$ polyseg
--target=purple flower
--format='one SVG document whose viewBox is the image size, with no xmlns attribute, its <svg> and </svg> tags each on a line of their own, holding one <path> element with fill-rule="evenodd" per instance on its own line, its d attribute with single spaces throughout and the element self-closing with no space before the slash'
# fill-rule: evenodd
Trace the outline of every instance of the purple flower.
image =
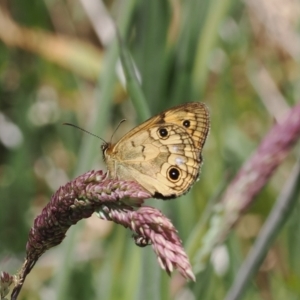
<svg viewBox="0 0 300 300">
<path fill-rule="evenodd" d="M 17 276 L 17 283 L 12 293 L 12 300 L 16 299 L 21 289 L 25 279 L 41 255 L 50 248 L 61 243 L 65 237 L 67 230 L 81 219 L 90 217 L 92 213 L 97 212 L 102 219 L 111 220 L 128 228 L 134 232 L 137 245 L 141 246 L 151 244 L 158 258 L 160 265 L 169 274 L 176 268 L 187 279 L 195 280 L 188 258 L 182 246 L 176 230 L 170 221 L 159 211 L 150 207 L 141 207 L 145 199 L 149 198 L 152 196 L 135 182 L 131 182 L 108 178 L 106 173 L 99 171 L 90 171 L 80 176 L 63 186 L 52 196 L 51 200 L 42 211 L 40 215 L 34 220 L 34 224 L 29 233 L 29 237 L 26 247 L 26 258 L 21 270 Z"/>
<path fill-rule="evenodd" d="M 254 200 L 254 198 L 266 184 L 275 170 L 285 158 L 293 146 L 300 136 L 300 103 L 293 108 L 288 113 L 281 123 L 275 125 L 265 137 L 258 148 L 246 162 L 242 167 L 234 179 L 228 187 L 222 199 L 225 211 L 225 216 L 227 221 L 225 230 L 230 228 L 238 219 L 242 213 Z"/>
<path fill-rule="evenodd" d="M 205 244 L 199 252 L 196 259 L 197 263 L 196 269 L 202 270 L 214 247 L 225 239 L 230 230 L 243 214 L 250 204 L 254 202 L 256 196 L 266 184 L 278 166 L 281 164 L 300 136 L 300 103 L 290 110 L 282 121 L 274 126 L 262 141 L 258 148 L 244 164 L 236 176 L 228 186 L 220 202 L 215 207 L 215 212 L 210 219 L 210 227 L 206 235 L 202 240 Z"/>
<path fill-rule="evenodd" d="M 182 246 L 181 241 L 177 235 L 177 231 L 169 219 L 156 209 L 148 206 L 141 207 L 137 210 L 131 210 L 131 208 L 121 205 L 115 207 L 107 206 L 103 206 L 101 211 L 99 213 L 100 218 L 113 221 L 131 230 L 135 233 L 134 237 L 136 241 L 142 241 L 142 245 L 151 244 L 153 249 L 157 256 L 160 265 L 169 275 L 176 268 L 184 278 L 195 281 L 195 277 L 192 270 L 189 260 Z"/>
<path fill-rule="evenodd" d="M 9 293 L 9 287 L 14 281 L 14 277 L 9 274 L 5 272 L 1 272 L 0 277 L 0 298 L 4 300 L 7 298 L 3 298 Z"/>
</svg>

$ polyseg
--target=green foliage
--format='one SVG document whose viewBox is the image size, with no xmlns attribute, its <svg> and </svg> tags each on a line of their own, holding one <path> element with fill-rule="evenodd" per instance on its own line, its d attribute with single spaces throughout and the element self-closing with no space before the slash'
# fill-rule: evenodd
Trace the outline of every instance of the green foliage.
<svg viewBox="0 0 300 300">
<path fill-rule="evenodd" d="M 141 90 L 131 76 L 134 86 L 127 95 L 115 72 L 120 49 L 116 40 L 105 48 L 96 40 L 92 25 L 79 3 L 58 1 L 9 1 L 9 13 L 19 26 L 24 26 L 36 33 L 41 29 L 64 37 L 77 38 L 95 46 L 104 53 L 97 81 L 71 72 L 69 68 L 52 60 L 34 47 L 30 48 L 18 43 L 18 35 L 13 46 L 0 40 L 0 247 L 1 269 L 14 273 L 17 268 L 14 258 L 21 261 L 25 255 L 27 235 L 34 219 L 50 199 L 52 193 L 71 178 L 90 169 L 106 168 L 101 161 L 100 140 L 61 125 L 64 121 L 80 125 L 108 141 L 121 118 L 127 118 L 115 135 L 119 137 L 147 115 L 149 109 L 152 115 L 172 106 L 189 101 L 204 101 L 211 111 L 211 131 L 203 152 L 204 162 L 200 180 L 188 195 L 168 202 L 150 201 L 151 205 L 158 207 L 169 217 L 177 228 L 193 264 L 202 238 L 207 228 L 206 222 L 201 222 L 207 203 L 215 201 L 273 124 L 275 120 L 253 82 L 262 67 L 266 69 L 286 102 L 292 105 L 299 94 L 299 72 L 296 61 L 263 32 L 259 32 L 253 25 L 255 15 L 244 2 L 215 0 L 169 1 L 106 1 L 108 12 L 113 15 L 121 35 L 126 56 L 138 71 L 142 81 Z M 69 231 L 63 244 L 45 253 L 26 280 L 20 299 L 38 299 L 50 289 L 54 299 L 189 299 L 189 292 L 196 299 L 224 299 L 239 269 L 283 186 L 296 159 L 296 153 L 292 153 L 276 173 L 250 209 L 232 231 L 224 245 L 229 261 L 224 273 L 218 274 L 208 258 L 205 268 L 197 276 L 197 282 L 184 284 L 175 272 L 171 279 L 161 270 L 150 247 L 143 249 L 135 247 L 128 231 L 94 218 L 81 222 Z M 299 299 L 300 263 L 299 204 L 291 215 L 288 222 L 271 248 L 262 267 L 251 282 L 244 299 Z M 64 57 L 66 49 L 53 42 L 53 51 Z M 89 52 L 82 52 L 81 57 L 89 57 Z M 273 95 L 269 93 L 267 100 L 272 103 Z"/>
</svg>

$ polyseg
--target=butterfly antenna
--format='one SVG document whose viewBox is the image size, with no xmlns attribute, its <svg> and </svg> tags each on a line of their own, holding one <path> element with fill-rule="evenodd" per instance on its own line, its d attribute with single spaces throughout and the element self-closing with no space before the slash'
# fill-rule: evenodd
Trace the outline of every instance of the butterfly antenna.
<svg viewBox="0 0 300 300">
<path fill-rule="evenodd" d="M 108 143 L 105 141 L 105 140 L 98 136 L 80 127 L 70 123 L 63 123 L 63 125 L 66 125 L 71 126 L 80 130 L 93 136 L 96 137 L 101 140 L 106 144 Z"/>
<path fill-rule="evenodd" d="M 117 126 L 112 135 L 110 141 L 111 144 L 112 142 L 113 137 L 122 123 L 126 121 L 126 119 L 122 119 Z"/>
</svg>

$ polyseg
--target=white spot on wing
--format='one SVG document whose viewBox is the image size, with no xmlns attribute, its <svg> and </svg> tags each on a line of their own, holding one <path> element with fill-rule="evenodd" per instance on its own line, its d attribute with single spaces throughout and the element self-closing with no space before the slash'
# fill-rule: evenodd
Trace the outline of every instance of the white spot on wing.
<svg viewBox="0 0 300 300">
<path fill-rule="evenodd" d="M 175 162 L 178 166 L 185 163 L 184 159 L 181 157 L 177 157 L 175 160 Z"/>
</svg>

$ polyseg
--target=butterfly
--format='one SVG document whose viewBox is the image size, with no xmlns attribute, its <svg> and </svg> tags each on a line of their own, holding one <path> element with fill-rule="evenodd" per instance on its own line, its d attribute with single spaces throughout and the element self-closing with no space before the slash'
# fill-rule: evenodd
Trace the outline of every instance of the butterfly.
<svg viewBox="0 0 300 300">
<path fill-rule="evenodd" d="M 191 102 L 167 110 L 149 119 L 133 129 L 123 136 L 116 144 L 106 143 L 102 145 L 103 158 L 107 166 L 108 173 L 111 178 L 117 178 L 121 180 L 136 181 L 155 198 L 166 199 L 175 198 L 188 192 L 199 176 L 202 163 L 202 150 L 206 140 L 210 127 L 209 112 L 205 104 L 197 102 Z"/>
</svg>

